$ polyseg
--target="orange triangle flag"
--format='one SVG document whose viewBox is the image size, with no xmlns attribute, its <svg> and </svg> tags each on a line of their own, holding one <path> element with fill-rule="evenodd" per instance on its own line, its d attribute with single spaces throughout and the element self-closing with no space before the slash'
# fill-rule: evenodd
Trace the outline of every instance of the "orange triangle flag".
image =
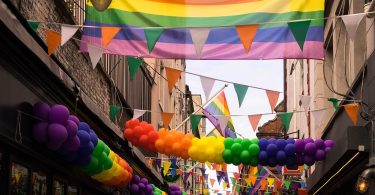
<svg viewBox="0 0 375 195">
<path fill-rule="evenodd" d="M 177 174 L 179 175 L 183 175 L 183 171 L 181 169 L 177 169 Z"/>
<path fill-rule="evenodd" d="M 252 175 L 253 176 L 249 176 L 250 180 L 253 186 L 254 184 L 255 186 L 255 183 L 257 179 L 257 177 Z"/>
<path fill-rule="evenodd" d="M 264 179 L 260 181 L 261 189 L 264 190 L 265 190 L 268 184 L 268 181 Z"/>
<path fill-rule="evenodd" d="M 168 80 L 168 88 L 170 93 L 171 93 L 175 84 L 178 80 L 180 78 L 181 74 L 182 71 L 180 70 L 174 69 L 167 67 L 165 67 L 166 72 L 166 76 Z"/>
<path fill-rule="evenodd" d="M 236 29 L 238 35 L 244 47 L 247 54 L 249 53 L 252 43 L 259 27 L 259 24 L 254 24 L 256 25 L 251 25 L 237 26 Z"/>
<path fill-rule="evenodd" d="M 52 54 L 57 48 L 61 43 L 61 35 L 58 33 L 54 31 L 47 29 L 45 31 L 47 41 L 48 51 L 48 55 L 51 56 Z"/>
<path fill-rule="evenodd" d="M 253 131 L 255 132 L 259 122 L 262 116 L 263 115 L 257 114 L 259 115 L 249 115 L 248 117 L 252 127 Z"/>
<path fill-rule="evenodd" d="M 103 46 L 105 49 L 108 45 L 116 35 L 121 29 L 120 27 L 101 27 L 102 36 L 102 40 Z"/>
<path fill-rule="evenodd" d="M 281 189 L 282 185 L 282 182 L 278 180 L 276 180 L 275 183 L 274 187 L 277 192 L 279 189 Z"/>
<path fill-rule="evenodd" d="M 213 186 L 215 182 L 215 179 L 210 179 L 210 183 L 212 187 Z"/>
<path fill-rule="evenodd" d="M 268 97 L 271 108 L 271 112 L 273 112 L 276 106 L 279 96 L 280 92 L 267 90 L 266 93 Z"/>
<path fill-rule="evenodd" d="M 233 173 L 234 176 L 237 181 L 239 180 L 240 176 L 240 174 L 238 173 Z"/>
<path fill-rule="evenodd" d="M 227 172 L 227 164 L 223 163 L 222 166 L 222 170 L 223 172 Z"/>
<path fill-rule="evenodd" d="M 168 127 L 174 114 L 175 113 L 169 113 L 163 112 L 161 115 L 163 123 L 165 129 L 168 129 Z"/>
<path fill-rule="evenodd" d="M 359 104 L 357 103 L 351 103 L 353 104 L 348 104 L 344 105 L 344 108 L 349 117 L 352 121 L 354 125 L 356 125 L 358 120 L 358 115 L 360 108 Z"/>
</svg>

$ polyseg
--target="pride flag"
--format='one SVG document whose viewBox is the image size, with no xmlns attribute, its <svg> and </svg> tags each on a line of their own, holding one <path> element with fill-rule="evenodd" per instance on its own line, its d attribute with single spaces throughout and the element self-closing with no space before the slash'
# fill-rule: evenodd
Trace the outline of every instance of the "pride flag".
<svg viewBox="0 0 375 195">
<path fill-rule="evenodd" d="M 96 11 L 91 2 L 87 1 L 85 25 L 95 27 L 85 27 L 83 32 L 81 51 L 88 52 L 86 43 L 102 45 L 100 27 L 120 27 L 121 29 L 108 46 L 104 53 L 109 53 L 130 56 L 162 58 L 209 59 L 274 59 L 297 58 L 320 59 L 324 57 L 323 41 L 324 9 L 324 0 L 114 0 L 108 9 L 102 12 Z M 308 27 L 306 37 L 304 33 L 298 37 L 304 39 L 303 50 L 296 41 L 295 35 L 288 26 L 288 21 L 300 20 L 312 19 Z M 244 37 L 240 38 L 236 26 L 245 26 L 254 25 L 259 26 L 255 30 L 256 34 L 250 38 L 250 33 L 243 32 Z M 207 28 L 207 32 L 199 31 L 198 38 L 190 33 L 198 27 Z M 244 48 L 244 40 L 252 42 L 249 53 Z M 154 47 L 150 52 L 147 42 L 147 38 L 155 43 Z M 196 47 L 202 48 L 201 55 L 197 55 Z"/>
</svg>

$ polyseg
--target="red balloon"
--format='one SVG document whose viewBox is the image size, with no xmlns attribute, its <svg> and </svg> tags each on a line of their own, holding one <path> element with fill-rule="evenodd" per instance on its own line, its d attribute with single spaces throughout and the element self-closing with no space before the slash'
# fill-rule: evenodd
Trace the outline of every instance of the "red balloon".
<svg viewBox="0 0 375 195">
<path fill-rule="evenodd" d="M 124 137 L 129 140 L 132 139 L 132 138 L 134 134 L 134 130 L 130 128 L 126 128 L 128 129 L 125 129 L 124 133 Z"/>
<path fill-rule="evenodd" d="M 138 124 L 143 127 L 144 127 L 148 125 L 148 123 L 144 121 L 143 121 Z"/>
<path fill-rule="evenodd" d="M 147 135 L 142 135 L 139 139 L 140 144 L 142 145 L 146 145 L 148 143 L 148 139 L 149 140 Z"/>
<path fill-rule="evenodd" d="M 143 135 L 147 135 L 149 131 L 148 132 L 147 126 L 144 126 L 140 129 L 139 134 Z"/>
<path fill-rule="evenodd" d="M 153 143 L 155 143 L 158 138 L 159 137 L 157 132 L 155 131 L 150 131 L 148 134 L 149 141 Z"/>
<path fill-rule="evenodd" d="M 140 124 L 138 123 L 140 123 L 138 119 L 133 119 L 129 121 L 129 128 L 134 128 Z"/>
</svg>

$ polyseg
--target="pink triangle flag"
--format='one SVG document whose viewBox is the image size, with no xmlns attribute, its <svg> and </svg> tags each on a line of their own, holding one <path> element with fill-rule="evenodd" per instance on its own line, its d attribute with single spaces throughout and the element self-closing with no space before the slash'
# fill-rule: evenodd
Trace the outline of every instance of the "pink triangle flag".
<svg viewBox="0 0 375 195">
<path fill-rule="evenodd" d="M 201 57 L 202 51 L 208 37 L 210 30 L 209 28 L 192 28 L 191 27 L 190 32 L 192 39 L 193 43 L 195 47 L 197 59 L 200 59 Z"/>
<path fill-rule="evenodd" d="M 204 91 L 205 96 L 206 98 L 206 102 L 209 99 L 211 92 L 215 82 L 215 80 L 213 79 L 202 76 L 200 76 L 201 84 Z"/>
<path fill-rule="evenodd" d="M 319 110 L 311 111 L 312 116 L 314 119 L 315 123 L 315 127 L 318 128 L 319 128 L 322 123 L 323 118 L 326 112 L 326 109 L 321 109 L 323 110 Z"/>
<path fill-rule="evenodd" d="M 273 112 L 276 106 L 279 96 L 280 92 L 268 90 L 266 90 L 266 93 L 270 104 L 271 110 L 271 112 Z"/>
<path fill-rule="evenodd" d="M 364 17 L 366 15 L 362 14 L 353 14 L 355 15 L 350 15 L 342 16 L 341 18 L 344 23 L 346 27 L 346 29 L 351 39 L 354 40 L 354 39 L 356 35 L 357 30 L 360 23 Z"/>
<path fill-rule="evenodd" d="M 256 115 L 249 115 L 248 118 L 252 127 L 253 131 L 255 132 L 260 120 L 262 116 L 263 115 L 258 114 Z"/>
<path fill-rule="evenodd" d="M 104 50 L 104 49 L 95 45 L 89 44 L 87 44 L 87 48 L 88 48 L 89 55 L 92 65 L 92 66 L 94 70 L 96 66 L 103 54 Z"/>
<path fill-rule="evenodd" d="M 136 119 L 142 116 L 146 113 L 146 110 L 142 110 L 134 109 L 133 118 L 134 119 Z"/>
<path fill-rule="evenodd" d="M 219 122 L 221 131 L 223 134 L 224 135 L 225 133 L 225 129 L 227 126 L 229 119 L 229 117 L 224 115 L 220 115 L 218 116 L 217 117 L 217 118 Z"/>
<path fill-rule="evenodd" d="M 302 106 L 304 109 L 306 116 L 307 116 L 311 102 L 312 98 L 311 96 L 300 95 L 300 99 Z"/>
<path fill-rule="evenodd" d="M 70 40 L 77 31 L 80 28 L 77 26 L 75 26 L 63 24 L 61 26 L 61 46 L 65 44 L 68 40 Z"/>
</svg>

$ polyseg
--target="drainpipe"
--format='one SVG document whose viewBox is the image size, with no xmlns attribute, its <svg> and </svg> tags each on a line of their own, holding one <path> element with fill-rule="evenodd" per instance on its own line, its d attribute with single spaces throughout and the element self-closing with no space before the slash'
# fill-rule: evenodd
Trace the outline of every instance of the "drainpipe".
<svg viewBox="0 0 375 195">
<path fill-rule="evenodd" d="M 369 14 L 367 14 L 366 21 L 366 30 L 368 30 L 366 42 L 367 44 L 366 58 L 370 57 L 373 52 L 375 48 L 375 28 L 373 24 L 374 22 L 374 18 L 375 14 L 373 13 Z M 364 6 L 364 11 L 365 13 L 370 12 L 374 12 L 375 10 L 375 0 L 372 1 L 366 0 L 366 4 Z"/>
</svg>

